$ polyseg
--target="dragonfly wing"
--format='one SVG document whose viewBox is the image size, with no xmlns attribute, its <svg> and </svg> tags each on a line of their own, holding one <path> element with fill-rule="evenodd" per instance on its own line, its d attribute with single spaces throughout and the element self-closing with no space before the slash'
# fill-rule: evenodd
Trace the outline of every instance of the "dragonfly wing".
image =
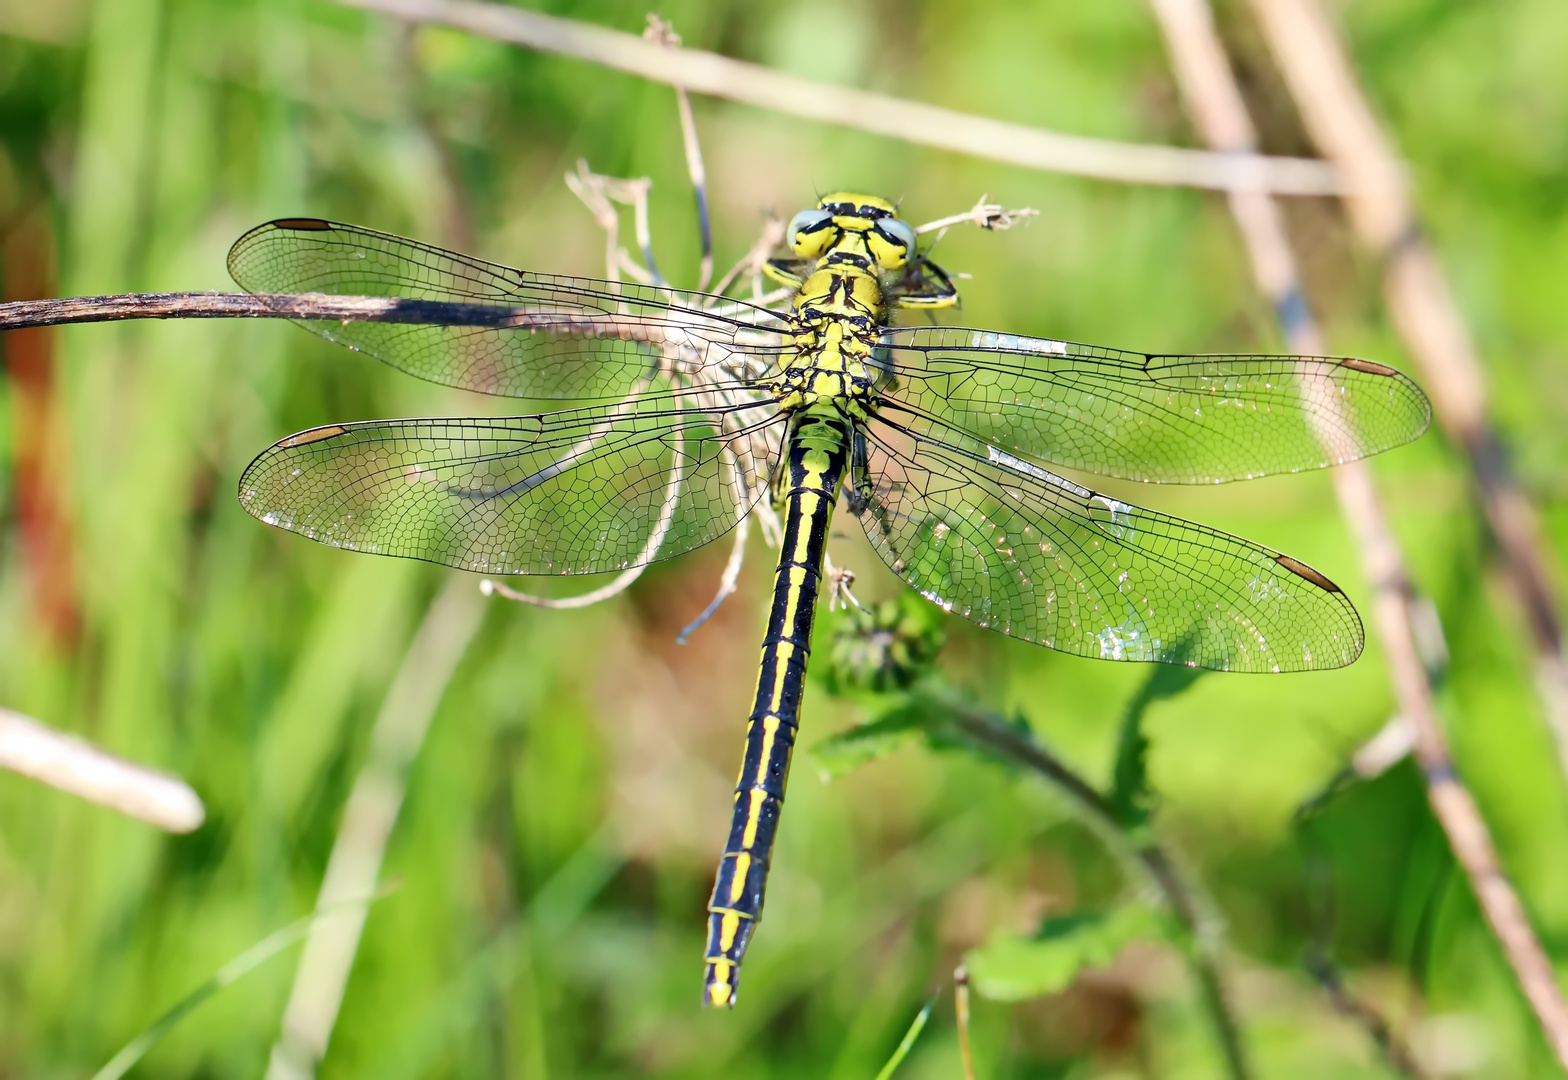
<svg viewBox="0 0 1568 1080">
<path fill-rule="evenodd" d="M 908 407 L 947 422 L 990 445 L 1060 466 L 1133 480 L 1176 483 L 1210 483 L 1301 471 L 1356 460 L 1411 440 L 1425 430 L 1431 415 L 1427 398 L 1413 382 L 1393 368 L 1363 360 L 1291 356 L 1167 355 L 1136 353 L 1060 341 L 956 328 L 900 328 L 889 331 L 883 343 L 897 382 L 886 393 Z"/>
<path fill-rule="evenodd" d="M 1114 500 L 941 425 L 889 408 L 866 424 L 849 498 L 874 548 L 895 573 L 930 600 L 980 625 L 1065 652 L 1101 659 L 1158 661 L 1224 670 L 1267 672 L 1334 668 L 1350 663 L 1360 653 L 1364 637 L 1357 613 L 1341 591 L 1322 575 L 1290 557 L 1203 526 Z"/>
<path fill-rule="evenodd" d="M 415 558 L 488 574 L 577 574 L 614 571 L 683 554 L 726 533 L 765 487 L 778 444 L 773 405 L 751 404 L 728 412 L 694 409 L 674 394 L 618 404 L 524 417 L 390 420 L 333 425 L 302 432 L 273 445 L 254 460 L 240 479 L 240 503 L 256 518 L 331 546 Z"/>
<path fill-rule="evenodd" d="M 541 400 L 604 401 L 620 399 L 665 360 L 717 387 L 747 384 L 776 357 L 784 339 L 782 322 L 775 313 L 730 299 L 622 283 L 528 273 L 369 229 L 312 219 L 282 219 L 255 228 L 236 241 L 227 258 L 232 277 L 254 294 L 318 294 L 399 299 L 391 321 L 302 320 L 299 324 L 330 340 L 369 354 L 402 371 L 439 384 L 503 396 Z"/>
</svg>

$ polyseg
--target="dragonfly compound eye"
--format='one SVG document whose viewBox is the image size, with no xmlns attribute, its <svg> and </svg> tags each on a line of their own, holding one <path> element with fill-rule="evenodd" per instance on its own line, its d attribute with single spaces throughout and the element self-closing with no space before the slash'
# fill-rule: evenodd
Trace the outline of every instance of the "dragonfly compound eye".
<svg viewBox="0 0 1568 1080">
<path fill-rule="evenodd" d="M 819 208 L 800 211 L 789 223 L 785 236 L 795 254 L 803 258 L 816 258 L 823 254 L 831 244 L 836 232 L 831 211 Z"/>
<path fill-rule="evenodd" d="M 867 235 L 868 250 L 883 270 L 900 270 L 915 257 L 916 239 L 914 229 L 907 223 L 896 218 L 886 217 L 877 220 L 873 228 Z"/>
</svg>

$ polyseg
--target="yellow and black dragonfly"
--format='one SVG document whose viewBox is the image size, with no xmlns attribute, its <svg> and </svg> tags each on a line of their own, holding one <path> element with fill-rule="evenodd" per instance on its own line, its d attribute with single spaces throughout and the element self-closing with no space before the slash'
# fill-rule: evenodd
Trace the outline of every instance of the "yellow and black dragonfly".
<svg viewBox="0 0 1568 1080">
<path fill-rule="evenodd" d="M 1059 476 L 1054 467 L 1156 483 L 1210 484 L 1335 465 L 1405 443 L 1426 429 L 1431 411 L 1422 391 L 1396 370 L 1370 361 L 1292 356 L 1146 354 L 983 330 L 889 325 L 893 309 L 950 306 L 957 298 L 950 278 L 918 251 L 915 231 L 881 198 L 835 192 L 793 218 L 769 273 L 794 291 L 785 310 L 667 287 L 531 274 L 370 230 L 313 219 L 275 220 L 241 237 L 228 257 L 233 277 L 251 293 L 390 298 L 400 321 L 303 322 L 316 333 L 439 385 L 556 404 L 554 410 L 507 418 L 401 419 L 332 424 L 289 436 L 259 455 L 240 479 L 240 504 L 264 522 L 339 548 L 425 560 L 490 575 L 595 575 L 674 557 L 715 540 L 766 499 L 785 525 L 731 827 L 710 903 L 704 1002 L 733 1006 L 740 963 L 758 919 L 796 731 L 830 521 L 840 499 L 891 571 L 941 608 L 1009 636 L 1085 657 L 1253 672 L 1310 671 L 1350 664 L 1364 645 L 1358 614 L 1336 584 L 1295 558 L 1203 526 L 1129 504 Z"/>
</svg>

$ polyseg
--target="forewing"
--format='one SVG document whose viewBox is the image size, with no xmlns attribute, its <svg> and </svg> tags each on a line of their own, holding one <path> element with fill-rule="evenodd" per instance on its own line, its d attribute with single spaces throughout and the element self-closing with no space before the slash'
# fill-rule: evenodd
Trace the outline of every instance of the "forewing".
<svg viewBox="0 0 1568 1080">
<path fill-rule="evenodd" d="M 516 418 L 410 419 L 332 425 L 299 433 L 272 446 L 253 461 L 240 479 L 240 503 L 256 518 L 331 546 L 412 558 L 490 574 L 576 574 L 615 571 L 687 552 L 724 534 L 750 507 L 752 493 L 766 487 L 742 479 L 769 475 L 767 440 L 757 436 L 774 420 L 773 406 L 752 405 L 725 413 L 684 408 L 684 399 L 666 394 L 628 403 Z"/>
<path fill-rule="evenodd" d="M 1136 353 L 1060 341 L 956 328 L 897 328 L 886 333 L 886 355 L 896 381 L 885 393 L 908 407 L 944 421 L 995 447 L 1061 466 L 1133 480 L 1175 483 L 1212 483 L 1312 469 L 1361 458 L 1415 439 L 1430 422 L 1430 404 L 1416 384 L 1394 369 L 1364 360 L 1293 356 L 1165 355 Z"/>
<path fill-rule="evenodd" d="M 1353 662 L 1363 646 L 1362 626 L 1352 604 L 1327 578 L 1290 557 L 1194 523 L 1126 504 L 1071 483 L 1035 465 L 945 427 L 890 410 L 866 423 L 850 497 L 874 548 L 895 573 L 930 600 L 984 627 L 1065 652 L 1101 659 L 1157 661 L 1223 670 L 1269 672 L 1334 668 Z"/>
<path fill-rule="evenodd" d="M 237 240 L 228 256 L 230 273 L 245 290 L 262 296 L 297 293 L 399 299 L 380 321 L 300 320 L 300 324 L 327 339 L 367 353 L 403 371 L 435 383 L 502 396 L 542 400 L 603 401 L 620 399 L 663 361 L 716 386 L 740 386 L 765 369 L 781 348 L 783 323 L 770 311 L 732 300 L 630 284 L 532 274 L 372 230 L 314 219 L 285 219 L 261 225 Z"/>
</svg>

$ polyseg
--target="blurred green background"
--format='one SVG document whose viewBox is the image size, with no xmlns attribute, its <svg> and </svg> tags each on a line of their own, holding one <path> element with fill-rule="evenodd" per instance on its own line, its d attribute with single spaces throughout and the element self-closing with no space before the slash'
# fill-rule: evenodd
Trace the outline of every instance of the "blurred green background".
<svg viewBox="0 0 1568 1080">
<path fill-rule="evenodd" d="M 826 785 L 799 754 L 767 909 L 732 1016 L 698 1010 L 703 909 L 726 825 L 771 566 L 755 536 L 739 593 L 683 648 L 672 638 L 713 594 L 726 545 L 653 569 L 621 599 L 573 613 L 490 602 L 416 764 L 385 867 L 405 886 L 372 909 L 324 1076 L 870 1077 L 958 957 L 993 934 L 1100 907 L 1140 889 L 1056 794 L 1023 775 L 913 746 Z M 409 639 L 447 571 L 326 549 L 260 526 L 235 504 L 236 477 L 253 455 L 285 433 L 332 420 L 489 410 L 278 323 L 193 321 L 79 327 L 5 341 L 0 480 L 0 702 L 189 779 L 210 810 L 199 832 L 175 839 L 9 774 L 0 775 L 0 1077 L 84 1077 L 226 960 L 311 907 L 368 732 Z M 673 280 L 693 283 L 698 242 L 671 91 L 584 64 L 306 0 L 8 0 L 0 5 L 0 284 L 5 297 L 232 287 L 222 261 L 231 240 L 262 219 L 299 213 L 359 222 L 543 272 L 601 273 L 603 237 L 561 180 L 579 156 L 609 175 L 652 176 L 655 248 Z M 1160 829 L 1227 929 L 1229 977 L 1260 1077 L 1389 1076 L 1363 1030 L 1334 1012 L 1301 961 L 1323 935 L 1353 989 L 1390 1014 L 1440 1075 L 1553 1076 L 1550 1060 L 1406 764 L 1333 800 L 1302 847 L 1290 819 L 1394 709 L 1376 641 L 1351 669 L 1306 677 L 1208 677 L 1147 713 Z M 1419 201 L 1489 367 L 1495 415 L 1560 561 L 1568 536 L 1568 11 L 1553 0 L 1365 0 L 1335 5 L 1364 81 L 1409 159 Z M 1281 347 L 1220 196 L 1047 176 L 699 99 L 721 268 L 749 247 L 767 210 L 786 216 L 836 187 L 884 192 L 917 221 L 962 211 L 984 193 L 1041 215 L 1010 233 L 955 230 L 938 249 L 946 268 L 970 275 L 956 322 L 1121 346 L 1200 351 Z M 657 8 L 692 45 L 830 80 L 1063 131 L 1194 146 L 1151 13 L 1139 2 L 670 1 Z M 1435 433 L 1374 463 L 1412 573 L 1439 609 L 1453 658 L 1439 698 L 1460 762 L 1549 951 L 1568 959 L 1568 800 L 1532 685 L 1529 638 L 1497 567 L 1459 455 Z M 985 1077 L 1216 1076 L 1219 1060 L 1179 955 L 1151 940 L 1048 998 L 974 1006 L 977 1065 Z M 988 707 L 1025 713 L 1039 735 L 1098 783 L 1108 778 L 1118 723 L 1148 669 L 1061 657 L 951 621 L 942 669 Z M 1327 477 L 1315 474 L 1202 490 L 1139 489 L 1138 500 L 1286 550 L 1334 577 L 1365 610 L 1366 589 Z M 297 950 L 221 994 L 152 1052 L 144 1076 L 258 1077 L 276 1036 Z M 1297 201 L 1289 218 L 1332 349 L 1409 367 L 1380 307 L 1377 264 L 1355 249 L 1337 206 Z M 1225 0 L 1218 11 L 1271 151 L 1311 153 L 1242 4 Z M 946 998 L 901 1076 L 959 1076 L 952 1008 Z M 805 703 L 803 747 L 862 718 L 816 680 Z M 605 2 L 532 6 L 639 33 L 647 5 Z M 848 529 L 833 557 L 860 572 L 864 596 L 894 596 L 897 586 Z M 542 889 L 554 912 L 547 935 L 526 931 Z"/>
</svg>

